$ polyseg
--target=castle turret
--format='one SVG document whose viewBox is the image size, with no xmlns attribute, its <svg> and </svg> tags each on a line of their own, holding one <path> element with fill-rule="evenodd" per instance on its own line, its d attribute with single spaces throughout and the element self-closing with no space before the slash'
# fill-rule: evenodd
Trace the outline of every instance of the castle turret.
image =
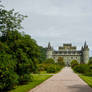
<svg viewBox="0 0 92 92">
<path fill-rule="evenodd" d="M 48 43 L 47 52 L 47 58 L 52 58 L 52 54 L 53 50 L 50 44 L 50 42 Z"/>
<path fill-rule="evenodd" d="M 89 60 L 89 49 L 87 44 L 85 40 L 84 47 L 82 47 L 83 60 L 83 63 L 87 64 Z"/>
</svg>

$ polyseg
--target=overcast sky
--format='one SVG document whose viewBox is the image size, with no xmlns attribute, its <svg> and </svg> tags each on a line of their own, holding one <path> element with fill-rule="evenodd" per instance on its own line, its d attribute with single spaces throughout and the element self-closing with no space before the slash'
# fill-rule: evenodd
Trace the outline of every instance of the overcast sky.
<svg viewBox="0 0 92 92">
<path fill-rule="evenodd" d="M 83 44 L 85 40 L 86 40 L 91 50 L 92 48 L 92 0 L 3 0 L 3 3 L 7 9 L 11 9 L 13 8 L 17 11 L 22 12 L 20 13 L 25 14 L 28 16 L 23 23 L 23 27 L 24 27 L 23 31 L 30 35 L 36 40 L 38 44 L 44 46 L 44 47 L 47 46 L 48 42 L 50 41 L 53 47 L 56 48 L 64 43 L 72 43 L 80 48 Z"/>
</svg>

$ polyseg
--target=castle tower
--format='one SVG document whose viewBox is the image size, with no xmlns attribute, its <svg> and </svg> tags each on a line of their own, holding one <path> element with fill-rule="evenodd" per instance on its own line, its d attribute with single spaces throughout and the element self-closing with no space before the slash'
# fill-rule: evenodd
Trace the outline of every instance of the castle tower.
<svg viewBox="0 0 92 92">
<path fill-rule="evenodd" d="M 47 58 L 52 58 L 52 54 L 53 50 L 50 44 L 50 42 L 48 43 L 47 52 Z"/>
<path fill-rule="evenodd" d="M 89 49 L 87 44 L 85 40 L 84 47 L 82 47 L 83 60 L 83 63 L 87 64 L 89 59 Z"/>
</svg>

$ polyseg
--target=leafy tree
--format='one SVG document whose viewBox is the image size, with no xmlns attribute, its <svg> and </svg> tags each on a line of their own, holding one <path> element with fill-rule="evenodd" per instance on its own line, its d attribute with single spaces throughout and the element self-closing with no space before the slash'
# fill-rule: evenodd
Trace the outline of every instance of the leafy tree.
<svg viewBox="0 0 92 92">
<path fill-rule="evenodd" d="M 24 34 L 26 33 L 21 33 L 17 31 L 23 27 L 21 25 L 22 19 L 23 21 L 26 16 L 24 16 L 22 15 L 17 12 L 17 13 L 12 10 L 9 11 L 2 8 L 0 10 L 0 27 L 1 31 L 0 29 L 1 34 L 0 39 L 0 90 L 9 89 L 11 88 L 18 83 L 20 84 L 25 83 L 29 81 L 30 81 L 30 73 L 35 72 L 37 68 L 37 64 L 39 63 L 39 58 L 41 54 L 40 49 L 35 40 L 30 37 L 31 36 Z M 5 83 L 4 84 L 4 85 L 1 84 Z"/>
<path fill-rule="evenodd" d="M 64 60 L 62 57 L 58 57 L 58 64 L 63 65 L 65 65 Z"/>
<path fill-rule="evenodd" d="M 72 69 L 73 68 L 79 64 L 77 60 L 72 60 L 71 65 Z"/>
<path fill-rule="evenodd" d="M 41 52 L 39 59 L 40 62 L 38 63 L 43 63 L 46 59 L 46 55 L 47 49 L 42 47 L 41 45 L 39 48 L 40 50 L 40 54 Z"/>
<path fill-rule="evenodd" d="M 47 64 L 55 64 L 55 61 L 51 58 L 47 59 L 46 60 L 44 63 Z"/>
<path fill-rule="evenodd" d="M 88 65 L 92 64 L 92 57 L 90 57 L 89 60 L 88 64 L 90 64 Z"/>
<path fill-rule="evenodd" d="M 18 75 L 14 72 L 14 68 L 16 64 L 17 63 L 13 60 L 11 55 L 4 53 L 0 53 L 0 91 L 2 92 L 2 90 L 9 89 L 10 89 L 16 85 L 17 83 L 18 85 Z"/>
</svg>

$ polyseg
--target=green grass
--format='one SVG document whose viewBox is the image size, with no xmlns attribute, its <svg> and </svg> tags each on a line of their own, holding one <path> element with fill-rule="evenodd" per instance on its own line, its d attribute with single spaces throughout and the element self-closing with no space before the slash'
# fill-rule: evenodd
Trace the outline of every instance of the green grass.
<svg viewBox="0 0 92 92">
<path fill-rule="evenodd" d="M 43 75 L 37 74 L 33 74 L 33 80 L 34 78 L 33 82 L 29 82 L 28 84 L 24 85 L 17 86 L 16 88 L 8 92 L 27 92 L 31 89 L 35 87 L 47 79 L 53 75 Z"/>
<path fill-rule="evenodd" d="M 41 71 L 40 74 L 47 74 L 47 72 L 45 71 Z"/>
<path fill-rule="evenodd" d="M 81 79 L 83 79 L 91 88 L 92 86 L 92 77 L 88 76 L 86 76 L 81 74 L 79 75 Z"/>
</svg>

